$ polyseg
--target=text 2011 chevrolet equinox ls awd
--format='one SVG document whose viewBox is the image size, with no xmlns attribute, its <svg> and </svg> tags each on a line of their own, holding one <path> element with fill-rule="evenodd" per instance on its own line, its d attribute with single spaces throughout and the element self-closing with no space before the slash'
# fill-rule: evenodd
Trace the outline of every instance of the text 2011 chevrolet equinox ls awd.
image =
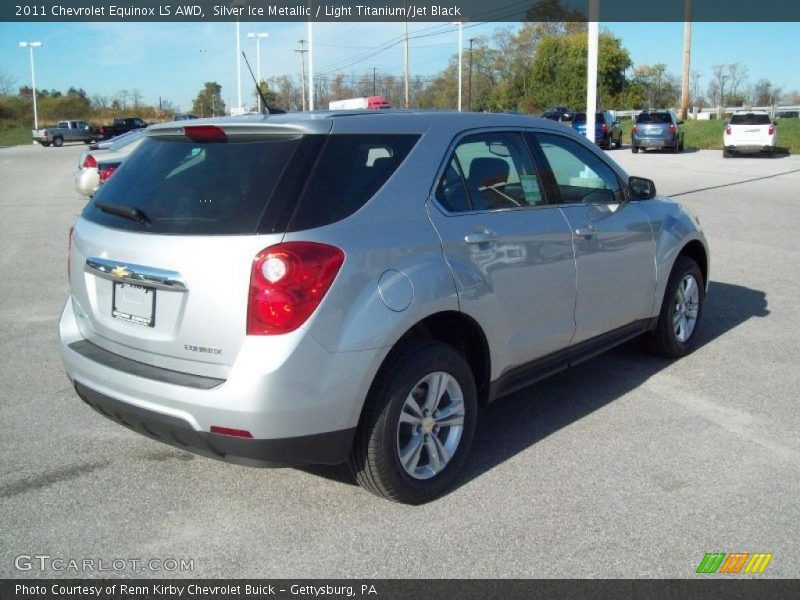
<svg viewBox="0 0 800 600">
<path fill-rule="evenodd" d="M 701 318 L 709 268 L 707 243 L 695 219 L 674 202 L 656 198 L 652 181 L 628 176 L 591 143 L 558 123 L 511 114 L 379 111 L 258 116 L 152 126 L 143 142 L 87 205 L 72 231 L 69 264 L 71 292 L 60 322 L 61 355 L 79 396 L 102 414 L 154 439 L 206 455 L 245 465 L 349 463 L 358 481 L 372 492 L 396 501 L 420 504 L 441 494 L 465 462 L 475 431 L 478 406 L 643 333 L 662 356 L 679 357 L 691 350 Z"/>
</svg>

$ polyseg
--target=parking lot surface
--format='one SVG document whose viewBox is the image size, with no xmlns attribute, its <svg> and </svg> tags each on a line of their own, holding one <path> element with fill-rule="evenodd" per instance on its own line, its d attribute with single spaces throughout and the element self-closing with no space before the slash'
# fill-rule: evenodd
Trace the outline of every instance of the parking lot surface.
<svg viewBox="0 0 800 600">
<path fill-rule="evenodd" d="M 77 398 L 64 374 L 56 349 L 56 324 L 68 290 L 66 275 L 67 232 L 86 201 L 72 190 L 71 174 L 83 144 L 58 149 L 29 146 L 0 149 L 0 315 L 2 362 L 0 373 L 0 492 L 3 508 L 0 535 L 0 577 L 110 575 L 105 573 L 17 571 L 15 556 L 41 554 L 68 559 L 159 558 L 194 559 L 193 573 L 123 570 L 127 576 L 359 577 L 691 577 L 706 552 L 769 552 L 775 555 L 763 576 L 800 577 L 800 474 L 798 390 L 800 386 L 800 157 L 723 159 L 720 151 L 691 151 L 680 154 L 609 152 L 630 173 L 654 179 L 660 193 L 673 195 L 700 217 L 711 247 L 711 280 L 698 350 L 683 360 L 672 362 L 648 356 L 635 341 L 490 406 L 481 414 L 473 452 L 455 488 L 441 499 L 421 507 L 394 505 L 360 490 L 340 468 L 255 470 L 191 455 L 136 435 L 94 413 Z"/>
</svg>

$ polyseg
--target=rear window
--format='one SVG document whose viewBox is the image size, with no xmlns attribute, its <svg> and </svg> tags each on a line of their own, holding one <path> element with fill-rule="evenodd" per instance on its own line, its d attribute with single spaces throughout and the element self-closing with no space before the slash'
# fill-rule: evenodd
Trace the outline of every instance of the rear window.
<svg viewBox="0 0 800 600">
<path fill-rule="evenodd" d="M 171 141 L 147 138 L 99 190 L 82 215 L 93 222 L 115 228 L 155 234 L 236 234 L 255 233 L 264 207 L 285 167 L 300 142 L 299 136 L 292 139 L 286 137 L 252 142 L 199 143 L 192 141 Z M 136 222 L 101 210 L 95 206 L 97 202 L 138 208 L 152 223 L 147 228 Z"/>
<path fill-rule="evenodd" d="M 573 119 L 574 122 L 586 122 L 587 118 L 585 113 L 576 113 Z M 605 123 L 605 118 L 603 113 L 596 113 L 595 118 L 596 123 Z"/>
<path fill-rule="evenodd" d="M 307 229 L 335 222 L 353 213 L 375 194 L 407 156 L 419 136 L 354 135 L 289 137 L 270 135 L 254 141 L 235 141 L 234 137 L 221 144 L 147 138 L 99 190 L 83 212 L 85 218 L 105 226 L 144 233 L 198 235 L 249 234 Z M 150 219 L 149 227 L 101 209 L 95 203 L 134 207 Z"/>
<path fill-rule="evenodd" d="M 650 113 L 641 113 L 637 116 L 636 123 L 661 123 L 663 124 L 672 122 L 671 113 L 664 113 L 652 112 Z"/>
<path fill-rule="evenodd" d="M 731 117 L 730 122 L 731 125 L 767 125 L 771 124 L 769 115 L 765 114 L 750 113 L 748 114 L 736 114 Z"/>
</svg>

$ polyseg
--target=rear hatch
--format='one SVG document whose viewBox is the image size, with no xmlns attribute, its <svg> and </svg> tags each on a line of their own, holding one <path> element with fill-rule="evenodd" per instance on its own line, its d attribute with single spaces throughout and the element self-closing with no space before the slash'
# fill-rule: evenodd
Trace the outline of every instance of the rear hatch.
<svg viewBox="0 0 800 600">
<path fill-rule="evenodd" d="M 572 128 L 584 135 L 586 134 L 587 120 L 586 113 L 576 113 L 572 122 Z M 605 131 L 603 127 L 605 123 L 605 119 L 603 113 L 597 113 L 595 119 L 595 131 L 596 139 L 600 138 L 604 135 Z"/>
<path fill-rule="evenodd" d="M 286 212 L 286 205 L 273 199 L 281 194 L 281 185 L 302 145 L 302 133 L 285 127 L 229 128 L 202 126 L 185 130 L 194 131 L 192 139 L 179 127 L 154 131 L 99 190 L 74 228 L 70 258 L 71 289 L 79 326 L 84 337 L 103 348 L 141 362 L 200 375 L 225 377 L 244 340 L 251 266 L 256 253 L 282 240 L 283 232 L 266 213 Z"/>
<path fill-rule="evenodd" d="M 730 144 L 740 144 L 767 145 L 774 132 L 772 123 L 769 117 L 766 113 L 749 113 L 745 114 L 733 114 L 728 125 L 730 132 Z"/>
<path fill-rule="evenodd" d="M 675 130 L 672 121 L 671 115 L 667 113 L 640 113 L 636 121 L 636 131 L 637 137 L 643 138 L 664 139 L 670 139 L 674 136 Z"/>
</svg>

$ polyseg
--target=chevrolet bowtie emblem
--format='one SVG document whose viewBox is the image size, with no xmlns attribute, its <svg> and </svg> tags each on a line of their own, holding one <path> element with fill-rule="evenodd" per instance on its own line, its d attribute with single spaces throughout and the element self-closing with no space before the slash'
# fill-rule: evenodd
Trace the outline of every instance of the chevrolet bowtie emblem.
<svg viewBox="0 0 800 600">
<path fill-rule="evenodd" d="M 118 266 L 111 269 L 111 274 L 118 278 L 125 278 L 130 277 L 131 273 L 126 267 L 122 266 Z"/>
</svg>

